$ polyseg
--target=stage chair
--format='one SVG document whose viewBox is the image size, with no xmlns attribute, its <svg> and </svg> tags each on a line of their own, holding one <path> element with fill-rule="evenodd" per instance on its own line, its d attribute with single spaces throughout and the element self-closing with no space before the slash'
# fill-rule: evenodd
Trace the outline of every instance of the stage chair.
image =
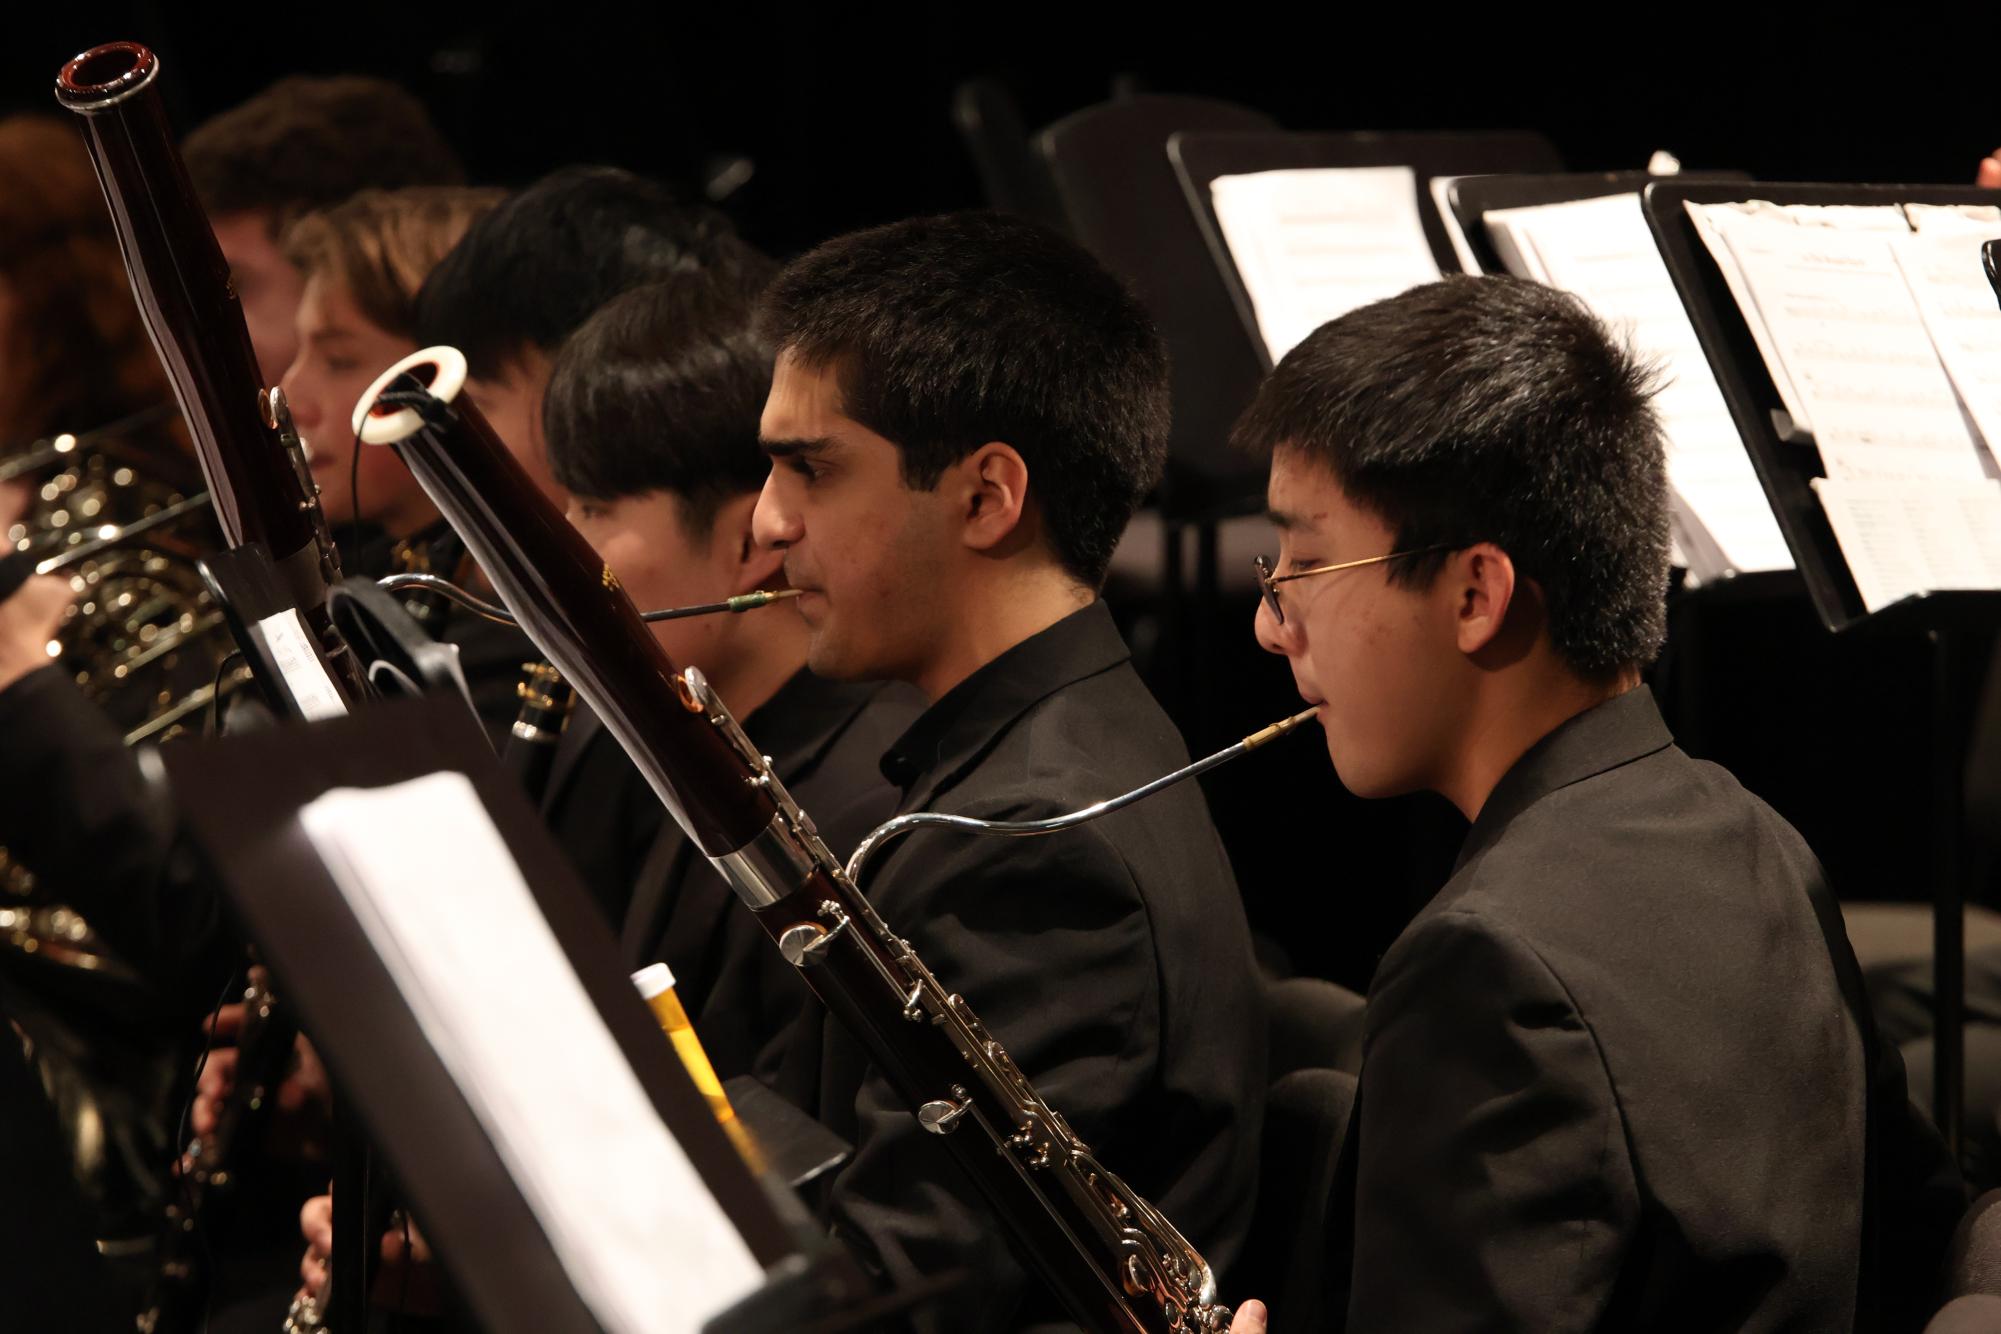
<svg viewBox="0 0 2001 1334">
<path fill-rule="evenodd" d="M 1273 1084 L 1268 1099 L 1262 1146 L 1258 1206 L 1245 1253 L 1232 1277 L 1228 1295 L 1237 1300 L 1256 1296 L 1270 1307 L 1272 1334 L 1302 1334 L 1328 1327 L 1322 1307 L 1328 1208 L 1343 1141 L 1355 1102 L 1357 1083 L 1353 1074 L 1325 1069 L 1299 1069 L 1285 1074 Z"/>
<path fill-rule="evenodd" d="M 1979 1197 L 1969 1209 L 1956 1230 L 1948 1257 L 1947 1293 L 1956 1299 L 1979 1295 L 2001 1301 L 2001 1190 L 1993 1190 Z"/>
<path fill-rule="evenodd" d="M 1317 1068 L 1354 1074 L 1359 1072 L 1365 998 L 1337 984 L 1311 976 L 1267 981 L 1265 991 L 1270 1030 L 1269 1069 L 1274 1082 L 1298 1070 Z"/>
<path fill-rule="evenodd" d="M 960 83 L 953 98 L 952 117 L 978 173 L 987 202 L 994 209 L 1034 220 L 1062 232 L 1069 228 L 1047 168 L 1033 150 L 1017 102 L 1005 83 L 994 77 L 982 77 Z"/>
<path fill-rule="evenodd" d="M 1247 560 L 1242 573 L 1220 561 L 1219 531 L 1224 521 L 1262 509 L 1264 468 L 1233 456 L 1227 446 L 1228 432 L 1263 372 L 1181 190 L 1166 151 L 1169 137 L 1181 131 L 1267 131 L 1279 128 L 1269 115 L 1247 107 L 1207 98 L 1141 94 L 1081 109 L 1043 130 L 1033 141 L 1075 239 L 1131 284 L 1158 323 L 1174 365 L 1168 469 L 1151 511 L 1143 511 L 1115 563 L 1114 577 L 1134 592 L 1157 589 L 1163 617 L 1158 664 L 1141 662 L 1141 668 L 1198 747 L 1209 737 L 1201 683 L 1213 679 L 1208 632 L 1227 578 L 1254 597 Z M 1192 581 L 1184 570 L 1186 537 L 1193 533 L 1195 549 Z M 1140 539 L 1152 523 L 1160 529 L 1157 545 Z"/>
</svg>

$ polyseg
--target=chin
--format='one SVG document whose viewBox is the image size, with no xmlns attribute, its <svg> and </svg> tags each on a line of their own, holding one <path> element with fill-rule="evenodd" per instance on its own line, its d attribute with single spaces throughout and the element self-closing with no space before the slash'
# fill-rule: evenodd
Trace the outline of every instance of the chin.
<svg viewBox="0 0 2001 1334">
<path fill-rule="evenodd" d="M 1415 790 L 1415 785 L 1381 766 L 1368 764 L 1350 750 L 1346 755 L 1336 753 L 1330 737 L 1330 753 L 1338 779 L 1346 790 L 1354 796 L 1371 800 L 1400 796 Z"/>
<path fill-rule="evenodd" d="M 838 645 L 830 643 L 824 635 L 816 633 L 809 642 L 806 665 L 813 674 L 824 679 L 841 681 L 860 679 L 867 675 L 860 665 L 851 661 L 851 655 L 842 653 Z"/>
</svg>

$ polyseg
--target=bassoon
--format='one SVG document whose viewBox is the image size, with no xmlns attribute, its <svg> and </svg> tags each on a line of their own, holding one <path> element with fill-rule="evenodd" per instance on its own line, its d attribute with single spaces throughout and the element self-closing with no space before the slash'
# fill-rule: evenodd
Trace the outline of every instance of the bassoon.
<svg viewBox="0 0 2001 1334">
<path fill-rule="evenodd" d="M 882 921 L 698 670 L 677 669 L 642 621 L 613 573 L 535 485 L 464 396 L 465 359 L 453 349 L 432 347 L 387 370 L 356 407 L 355 429 L 364 442 L 392 445 L 460 536 L 524 630 L 618 739 L 675 818 L 732 885 L 781 952 L 825 1005 L 852 1030 L 919 1121 L 971 1177 L 1023 1259 L 1087 1329 L 1135 1334 L 1225 1330 L 1231 1313 L 1218 1302 L 1210 1267 L 1164 1216 L 1105 1167 L 1034 1089 L 960 995 L 952 994 Z"/>
</svg>

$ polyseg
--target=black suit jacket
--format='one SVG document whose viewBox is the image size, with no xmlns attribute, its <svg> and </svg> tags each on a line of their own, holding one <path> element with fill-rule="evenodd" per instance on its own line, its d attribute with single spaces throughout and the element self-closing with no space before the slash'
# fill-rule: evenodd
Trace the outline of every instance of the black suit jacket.
<svg viewBox="0 0 2001 1334">
<path fill-rule="evenodd" d="M 863 885 L 891 930 L 905 936 L 946 987 L 962 994 L 1035 1085 L 1107 1165 L 1154 1202 L 1220 1268 L 1239 1250 L 1253 1204 L 1265 1076 L 1261 1006 L 1241 903 L 1199 787 L 1189 782 L 1100 821 L 1053 836 L 1014 840 L 923 829 L 889 845 L 866 870 Z M 1187 763 L 1182 739 L 1136 676 L 1107 610 L 1096 603 L 1006 652 L 934 704 L 883 759 L 884 772 L 905 791 L 903 807 L 1003 819 L 1045 818 L 1124 791 Z M 857 1146 L 822 1202 L 836 1231 L 896 1282 L 963 1267 L 972 1277 L 939 1326 L 956 1331 L 1014 1328 L 1055 1314 L 1046 1294 L 1033 1293 L 976 1191 L 837 1021 L 816 1012 L 787 1045 L 773 1084 Z"/>
<path fill-rule="evenodd" d="M 1795 831 L 1723 771 L 1681 753 L 1643 688 L 1584 712 L 1535 745 L 1502 779 L 1472 827 L 1452 878 L 1385 955 L 1370 990 L 1358 1108 L 1332 1205 L 1331 1303 L 1352 1331 L 1405 1330 L 1847 1330 L 1875 1299 L 1867 1276 L 1883 1192 L 1869 1140 L 1912 1142 L 1908 1100 L 1884 1078 L 1872 1105 L 1873 1034 L 1822 870 Z M 1933 1168 L 1921 1148 L 1896 1171 Z"/>
<path fill-rule="evenodd" d="M 580 698 L 557 744 L 542 796 L 542 813 L 548 828 L 580 874 L 611 930 L 619 930 L 648 852 L 664 827 L 673 825 L 659 799 L 594 712 Z"/>
</svg>

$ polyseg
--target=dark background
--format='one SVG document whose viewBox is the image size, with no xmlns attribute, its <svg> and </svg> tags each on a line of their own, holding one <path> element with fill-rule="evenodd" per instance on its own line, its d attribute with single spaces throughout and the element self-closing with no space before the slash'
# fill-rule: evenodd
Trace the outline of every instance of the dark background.
<svg viewBox="0 0 2001 1334">
<path fill-rule="evenodd" d="M 1949 5 L 1843 16 L 1833 7 L 1735 6 L 1720 17 L 1694 6 L 1595 6 L 1568 17 L 1419 5 L 1208 6 L 1101 11 L 1089 5 L 612 5 L 591 1 L 532 4 L 153 4 L 11 5 L 0 60 L 0 108 L 47 107 L 55 71 L 69 55 L 105 40 L 140 39 L 162 54 L 169 111 L 184 129 L 287 73 L 370 72 L 395 79 L 422 97 L 483 182 L 514 186 L 567 161 L 604 161 L 685 180 L 714 155 L 746 154 L 757 170 L 733 207 L 752 238 L 783 254 L 854 226 L 979 202 L 979 186 L 947 114 L 954 87 L 966 78 L 995 74 L 1013 90 L 1031 130 L 1105 96 L 1118 77 L 1151 91 L 1212 94 L 1260 107 L 1292 129 L 1528 128 L 1546 132 L 1575 170 L 1638 169 L 1660 147 L 1692 166 L 1731 167 L 1774 180 L 1968 181 L 1978 158 L 2001 143 L 2001 62 L 1991 22 Z"/>
<path fill-rule="evenodd" d="M 1736 168 L 1769 180 L 1964 182 L 2001 139 L 2001 64 L 1991 22 L 1952 8 L 1854 15 L 1740 5 L 1725 15 L 1637 6 L 1546 18 L 1523 9 L 1448 16 L 1436 6 L 1321 6 L 1314 16 L 1244 5 L 1109 14 L 1072 6 L 614 6 L 590 3 L 228 6 L 157 3 L 14 6 L 0 53 L 0 110 L 54 108 L 48 89 L 65 58 L 102 40 L 140 39 L 162 55 L 161 91 L 182 131 L 288 73 L 374 73 L 418 93 L 481 182 L 515 186 L 565 162 L 612 162 L 695 187 L 720 162 L 741 156 L 755 169 L 725 205 L 752 239 L 782 257 L 855 226 L 982 202 L 978 181 L 948 113 L 955 87 L 973 76 L 1003 80 L 1031 131 L 1120 89 L 1205 94 L 1261 107 L 1290 129 L 1538 129 L 1576 170 L 1636 169 L 1662 147 L 1691 167 Z M 1932 875 L 1930 667 L 1922 642 L 1829 638 L 1798 596 L 1704 611 L 1679 606 L 1657 685 L 1686 748 L 1722 761 L 1803 829 L 1847 898 L 1924 898 Z M 1207 783 L 1255 920 L 1299 964 L 1362 986 L 1379 951 L 1449 867 L 1460 824 L 1433 799 L 1361 804 L 1340 791 L 1312 734 Z M 1209 623 L 1183 627 L 1208 642 L 1209 676 L 1192 681 L 1168 643 L 1147 670 L 1201 752 L 1289 711 L 1293 695 L 1285 668 L 1249 643 L 1250 604 L 1231 602 Z"/>
</svg>

